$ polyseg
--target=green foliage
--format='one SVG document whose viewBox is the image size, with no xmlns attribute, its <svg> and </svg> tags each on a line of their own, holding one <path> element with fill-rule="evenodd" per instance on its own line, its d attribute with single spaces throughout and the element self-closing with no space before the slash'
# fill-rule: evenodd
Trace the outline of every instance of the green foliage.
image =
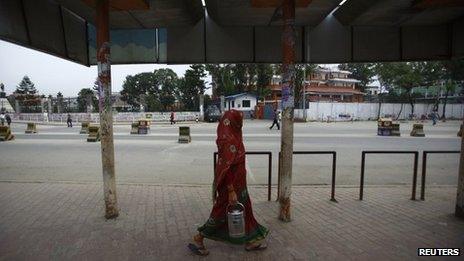
<svg viewBox="0 0 464 261">
<path fill-rule="evenodd" d="M 346 64 L 341 64 L 337 67 L 341 70 L 346 70 L 351 72 L 351 77 L 360 81 L 359 85 L 360 91 L 364 91 L 365 87 L 369 85 L 373 81 L 373 77 L 375 76 L 374 64 L 372 63 L 344 63 Z"/>
<path fill-rule="evenodd" d="M 78 106 L 78 111 L 81 112 L 87 112 L 87 108 L 90 104 L 93 108 L 93 111 L 98 111 L 98 99 L 97 99 L 93 90 L 89 88 L 82 88 L 78 94 L 77 100 Z"/>
<path fill-rule="evenodd" d="M 206 75 L 205 68 L 203 65 L 191 65 L 190 69 L 186 70 L 184 77 L 178 80 L 178 88 L 177 92 L 178 98 L 184 106 L 184 110 L 189 110 L 193 111 L 198 110 L 199 106 L 199 95 L 204 93 L 206 89 L 205 82 L 203 79 Z"/>
<path fill-rule="evenodd" d="M 40 112 L 40 97 L 38 94 L 34 84 L 26 74 L 18 85 L 14 93 L 15 99 L 19 101 L 19 103 L 22 108 L 22 112 Z"/>
<path fill-rule="evenodd" d="M 270 85 L 272 78 L 274 74 L 274 69 L 272 65 L 268 64 L 257 64 L 256 67 L 256 73 L 257 77 L 256 82 L 256 94 L 258 97 L 258 99 L 266 96 L 270 94 L 271 90 L 267 87 Z"/>
</svg>

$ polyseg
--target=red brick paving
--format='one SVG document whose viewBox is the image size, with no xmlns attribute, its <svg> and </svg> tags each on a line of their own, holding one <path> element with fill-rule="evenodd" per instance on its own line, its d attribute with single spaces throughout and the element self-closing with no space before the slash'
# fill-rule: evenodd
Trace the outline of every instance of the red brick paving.
<svg viewBox="0 0 464 261">
<path fill-rule="evenodd" d="M 417 259 L 417 247 L 460 247 L 464 252 L 464 221 L 453 216 L 456 187 L 427 187 L 427 201 L 410 201 L 410 186 L 382 187 L 366 187 L 364 201 L 358 201 L 358 188 L 337 188 L 337 203 L 329 201 L 330 188 L 299 186 L 293 187 L 293 222 L 283 223 L 277 220 L 278 203 L 266 201 L 266 187 L 250 187 L 255 214 L 259 222 L 268 227 L 271 231 L 268 241 L 269 248 L 263 252 L 248 253 L 240 247 L 212 241 L 205 241 L 211 253 L 207 258 L 196 257 L 189 253 L 186 246 L 197 227 L 207 219 L 211 205 L 209 186 L 196 186 L 118 185 L 118 195 L 121 212 L 120 217 L 115 220 L 106 221 L 103 217 L 102 185 L 97 183 L 84 184 L 62 183 L 14 183 L 0 182 L 0 260 L 208 260 L 402 260 Z"/>
</svg>

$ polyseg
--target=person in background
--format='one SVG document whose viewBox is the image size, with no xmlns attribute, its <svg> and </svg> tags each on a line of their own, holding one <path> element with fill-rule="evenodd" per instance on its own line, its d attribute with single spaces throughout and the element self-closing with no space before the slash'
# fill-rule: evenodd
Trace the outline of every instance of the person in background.
<svg viewBox="0 0 464 261">
<path fill-rule="evenodd" d="M 12 120 L 9 114 L 7 113 L 6 112 L 5 118 L 8 125 L 9 128 L 11 125 Z"/>
<path fill-rule="evenodd" d="M 172 124 L 170 125 L 175 124 L 175 116 L 174 111 L 171 111 L 170 120 L 170 124 Z"/>
<path fill-rule="evenodd" d="M 1 126 L 4 126 L 5 120 L 5 113 L 2 111 L 0 114 L 0 122 Z"/>
<path fill-rule="evenodd" d="M 277 112 L 277 110 L 274 110 L 274 113 L 273 122 L 269 129 L 271 129 L 276 125 L 278 130 L 280 130 L 280 126 L 279 122 L 281 118 L 280 113 Z"/>
<path fill-rule="evenodd" d="M 72 119 L 70 114 L 68 114 L 67 117 L 67 127 L 72 127 Z"/>
</svg>

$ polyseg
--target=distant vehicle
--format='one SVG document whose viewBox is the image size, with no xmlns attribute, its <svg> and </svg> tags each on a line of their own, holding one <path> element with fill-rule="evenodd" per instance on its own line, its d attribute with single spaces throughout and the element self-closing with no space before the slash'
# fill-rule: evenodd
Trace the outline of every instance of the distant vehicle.
<svg viewBox="0 0 464 261">
<path fill-rule="evenodd" d="M 205 111 L 205 115 L 204 117 L 205 121 L 210 122 L 214 122 L 219 121 L 222 115 L 218 107 L 214 105 L 209 105 Z"/>
</svg>

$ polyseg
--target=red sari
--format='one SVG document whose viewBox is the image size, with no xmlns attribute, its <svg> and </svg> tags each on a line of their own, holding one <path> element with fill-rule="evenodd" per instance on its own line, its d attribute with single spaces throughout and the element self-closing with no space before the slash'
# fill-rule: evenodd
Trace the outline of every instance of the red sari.
<svg viewBox="0 0 464 261">
<path fill-rule="evenodd" d="M 223 115 L 218 125 L 217 132 L 218 161 L 215 176 L 213 190 L 215 202 L 208 221 L 202 226 L 197 229 L 203 237 L 215 240 L 226 241 L 235 244 L 253 243 L 264 239 L 268 233 L 268 229 L 260 225 L 254 218 L 250 199 L 248 194 L 246 182 L 245 153 L 242 137 L 242 115 L 239 111 L 233 110 L 229 110 Z M 229 237 L 226 209 L 228 205 L 228 185 L 233 185 L 234 190 L 237 195 L 237 200 L 245 206 L 245 236 L 241 238 L 233 238 Z"/>
</svg>

